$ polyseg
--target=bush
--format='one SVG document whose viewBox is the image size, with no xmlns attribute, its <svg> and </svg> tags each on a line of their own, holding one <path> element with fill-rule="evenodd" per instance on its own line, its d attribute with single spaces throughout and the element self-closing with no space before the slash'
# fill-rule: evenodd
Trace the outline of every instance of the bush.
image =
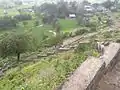
<svg viewBox="0 0 120 90">
<path fill-rule="evenodd" d="M 71 34 L 70 32 L 67 32 L 63 33 L 63 37 L 62 35 L 63 39 L 68 38 L 72 35 Z"/>
<path fill-rule="evenodd" d="M 49 38 L 46 40 L 45 41 L 46 45 L 48 46 L 52 46 L 57 45 L 61 43 L 62 43 L 62 36 L 60 35 L 56 35 L 58 36 L 53 36 Z"/>
<path fill-rule="evenodd" d="M 81 35 L 89 32 L 89 29 L 85 27 L 81 28 L 80 28 L 75 31 L 76 36 L 77 35 Z"/>
<path fill-rule="evenodd" d="M 91 22 L 87 24 L 86 27 L 89 27 L 91 30 L 93 32 L 97 30 L 97 26 L 96 22 Z"/>
<path fill-rule="evenodd" d="M 63 19 L 65 19 L 65 15 L 59 15 L 58 18 Z"/>
<path fill-rule="evenodd" d="M 52 27 L 55 28 L 57 23 L 58 23 L 58 22 L 57 18 L 54 18 L 52 23 Z"/>
<path fill-rule="evenodd" d="M 14 16 L 15 19 L 19 21 L 30 20 L 32 19 L 32 16 L 28 14 L 29 15 L 25 14 L 22 14 Z"/>
<path fill-rule="evenodd" d="M 54 16 L 52 15 L 48 15 L 50 16 L 44 16 L 42 19 L 43 24 L 52 24 L 54 20 Z"/>
<path fill-rule="evenodd" d="M 120 39 L 118 39 L 117 38 L 116 43 L 120 43 Z"/>
<path fill-rule="evenodd" d="M 111 38 L 112 36 L 111 32 L 106 32 L 108 33 L 104 33 L 104 37 L 107 38 Z"/>
<path fill-rule="evenodd" d="M 76 31 L 74 31 L 70 33 L 71 38 L 72 37 L 75 37 L 76 35 Z"/>
<path fill-rule="evenodd" d="M 34 24 L 35 26 L 39 26 L 39 21 L 37 19 Z"/>
<path fill-rule="evenodd" d="M 24 21 L 23 23 L 24 27 L 28 25 L 28 22 Z"/>
<path fill-rule="evenodd" d="M 87 51 L 91 48 L 91 44 L 89 43 L 80 43 L 76 49 L 75 48 L 75 53 L 78 53 Z"/>
<path fill-rule="evenodd" d="M 82 17 L 78 16 L 80 17 L 77 17 L 77 20 L 76 18 L 78 25 L 83 25 L 83 21 L 84 22 Z"/>
<path fill-rule="evenodd" d="M 0 20 L 0 28 L 3 29 L 12 27 L 16 27 L 17 21 L 14 19 L 10 17 L 1 17 Z"/>
<path fill-rule="evenodd" d="M 55 31 L 57 34 L 61 34 L 60 33 L 61 26 L 59 22 L 56 22 L 55 27 Z"/>
</svg>

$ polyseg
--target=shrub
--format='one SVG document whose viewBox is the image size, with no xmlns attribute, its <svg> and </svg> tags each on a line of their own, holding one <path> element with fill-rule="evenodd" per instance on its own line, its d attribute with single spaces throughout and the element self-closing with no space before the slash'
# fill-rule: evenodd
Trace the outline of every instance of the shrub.
<svg viewBox="0 0 120 90">
<path fill-rule="evenodd" d="M 62 14 L 62 15 L 57 16 L 61 19 L 65 19 L 65 15 Z"/>
<path fill-rule="evenodd" d="M 72 35 L 71 34 L 70 32 L 67 32 L 63 33 L 63 37 L 62 35 L 63 39 L 68 38 Z"/>
<path fill-rule="evenodd" d="M 92 53 L 92 56 L 97 57 L 101 56 L 100 55 L 97 51 L 94 50 L 90 53 Z"/>
<path fill-rule="evenodd" d="M 28 14 L 29 15 L 25 14 L 22 14 L 14 16 L 15 19 L 19 21 L 30 20 L 32 19 L 32 16 Z"/>
<path fill-rule="evenodd" d="M 42 19 L 43 24 L 52 24 L 54 20 L 54 16 L 52 15 L 48 15 L 50 16 L 44 16 Z"/>
<path fill-rule="evenodd" d="M 71 38 L 72 37 L 75 37 L 76 35 L 76 31 L 74 31 L 70 33 Z"/>
<path fill-rule="evenodd" d="M 77 16 L 77 20 L 76 18 L 78 25 L 83 25 L 83 18 L 79 16 L 78 18 Z"/>
<path fill-rule="evenodd" d="M 12 27 L 16 27 L 17 21 L 14 19 L 10 17 L 1 17 L 0 20 L 0 28 L 3 29 Z"/>
<path fill-rule="evenodd" d="M 112 36 L 111 32 L 106 32 L 108 33 L 104 33 L 104 37 L 107 38 L 111 38 Z"/>
<path fill-rule="evenodd" d="M 57 34 L 60 34 L 60 31 L 61 27 L 59 22 L 56 22 L 55 26 L 55 30 Z"/>
<path fill-rule="evenodd" d="M 28 25 L 28 22 L 24 21 L 23 23 L 24 27 Z"/>
<path fill-rule="evenodd" d="M 91 44 L 89 43 L 80 43 L 75 50 L 75 53 L 78 53 L 87 51 L 91 48 Z"/>
<path fill-rule="evenodd" d="M 116 43 L 120 43 L 120 39 L 118 39 L 117 38 Z"/>
<path fill-rule="evenodd" d="M 75 31 L 76 35 L 82 35 L 82 34 L 90 32 L 89 31 L 89 29 L 85 27 L 81 28 L 80 28 Z"/>
<path fill-rule="evenodd" d="M 92 32 L 97 30 L 97 26 L 96 22 L 91 22 L 89 23 L 85 26 L 90 28 Z"/>
<path fill-rule="evenodd" d="M 35 26 L 39 26 L 39 21 L 37 19 L 34 23 Z"/>
<path fill-rule="evenodd" d="M 45 42 L 48 46 L 51 46 L 56 45 L 62 43 L 62 36 L 60 35 L 56 35 L 58 36 L 53 36 L 48 38 Z"/>
</svg>

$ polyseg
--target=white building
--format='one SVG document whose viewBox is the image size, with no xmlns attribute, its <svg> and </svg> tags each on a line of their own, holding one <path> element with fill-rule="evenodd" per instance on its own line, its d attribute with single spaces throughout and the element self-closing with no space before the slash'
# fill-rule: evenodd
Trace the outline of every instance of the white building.
<svg viewBox="0 0 120 90">
<path fill-rule="evenodd" d="M 74 14 L 69 14 L 69 18 L 76 18 L 76 15 Z"/>
</svg>

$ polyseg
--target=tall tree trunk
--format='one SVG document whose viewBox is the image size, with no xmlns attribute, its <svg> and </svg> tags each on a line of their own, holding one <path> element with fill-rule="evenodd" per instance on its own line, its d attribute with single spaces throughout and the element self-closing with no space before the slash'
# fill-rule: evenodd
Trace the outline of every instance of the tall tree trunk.
<svg viewBox="0 0 120 90">
<path fill-rule="evenodd" d="M 20 53 L 17 53 L 17 61 L 20 61 Z"/>
</svg>

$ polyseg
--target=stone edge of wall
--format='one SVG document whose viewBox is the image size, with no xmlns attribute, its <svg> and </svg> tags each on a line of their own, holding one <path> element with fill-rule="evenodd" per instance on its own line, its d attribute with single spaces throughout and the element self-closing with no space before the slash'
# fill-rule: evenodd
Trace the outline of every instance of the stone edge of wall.
<svg viewBox="0 0 120 90">
<path fill-rule="evenodd" d="M 118 58 L 120 54 L 120 44 L 115 43 L 111 43 L 113 44 L 110 44 L 108 48 L 106 49 L 105 56 L 104 54 L 101 60 L 101 58 L 97 58 L 91 57 L 89 58 L 74 71 L 73 75 L 70 76 L 67 81 L 62 84 L 57 90 L 95 90 L 96 87 L 104 74 L 111 70 L 115 65 L 118 61 Z"/>
</svg>

